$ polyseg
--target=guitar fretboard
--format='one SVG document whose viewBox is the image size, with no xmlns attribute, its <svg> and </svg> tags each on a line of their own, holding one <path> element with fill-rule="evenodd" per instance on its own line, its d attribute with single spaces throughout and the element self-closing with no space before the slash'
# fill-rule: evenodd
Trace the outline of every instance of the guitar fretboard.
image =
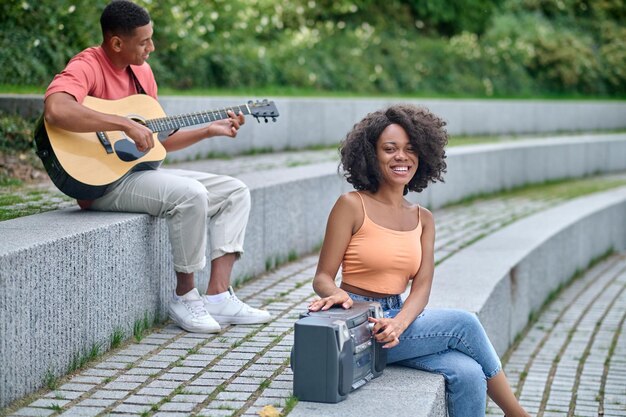
<svg viewBox="0 0 626 417">
<path fill-rule="evenodd" d="M 175 130 L 184 127 L 207 123 L 208 123 L 229 118 L 227 111 L 232 111 L 236 114 L 242 113 L 244 115 L 250 115 L 250 110 L 247 105 L 238 105 L 240 106 L 228 107 L 222 109 L 185 114 L 175 116 L 153 119 L 145 121 L 146 126 L 155 133 L 159 132 Z"/>
</svg>

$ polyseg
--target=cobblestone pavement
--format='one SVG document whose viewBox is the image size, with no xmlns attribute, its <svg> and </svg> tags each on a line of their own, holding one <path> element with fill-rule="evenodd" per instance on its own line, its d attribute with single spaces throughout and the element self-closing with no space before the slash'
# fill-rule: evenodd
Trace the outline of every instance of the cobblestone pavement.
<svg viewBox="0 0 626 417">
<path fill-rule="evenodd" d="M 517 345 L 510 349 L 504 368 L 518 397 L 530 413 L 538 417 L 607 416 L 626 416 L 626 254 L 613 256 L 592 268 L 566 288 L 549 304 Z M 491 402 L 488 411 L 488 416 L 503 416 Z"/>
</svg>

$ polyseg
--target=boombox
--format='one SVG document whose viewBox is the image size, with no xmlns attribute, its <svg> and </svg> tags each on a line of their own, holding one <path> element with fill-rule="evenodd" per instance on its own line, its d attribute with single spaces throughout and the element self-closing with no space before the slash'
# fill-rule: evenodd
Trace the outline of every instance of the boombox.
<svg viewBox="0 0 626 417">
<path fill-rule="evenodd" d="M 386 365 L 387 353 L 373 337 L 371 329 L 373 324 L 368 322 L 368 317 L 383 318 L 383 312 L 378 302 L 355 302 L 350 309 L 335 307 L 325 311 L 303 313 L 295 324 L 294 335 L 294 344 L 291 354 L 291 367 L 293 371 L 293 393 L 301 401 L 336 403 L 345 399 L 350 392 L 356 390 L 372 379 L 381 375 Z"/>
</svg>

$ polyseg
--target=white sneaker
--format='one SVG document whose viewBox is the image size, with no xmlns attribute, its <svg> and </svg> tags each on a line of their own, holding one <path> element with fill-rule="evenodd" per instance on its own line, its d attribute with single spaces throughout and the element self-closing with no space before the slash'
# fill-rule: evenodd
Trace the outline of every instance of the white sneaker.
<svg viewBox="0 0 626 417">
<path fill-rule="evenodd" d="M 194 288 L 183 296 L 177 296 L 174 292 L 174 296 L 170 302 L 169 307 L 169 316 L 178 326 L 189 332 L 200 333 L 215 333 L 220 331 L 221 327 L 205 309 L 203 300 L 198 291 Z"/>
<path fill-rule="evenodd" d="M 231 324 L 259 324 L 269 322 L 272 318 L 269 312 L 251 307 L 237 298 L 232 288 L 233 287 L 229 287 L 227 297 L 218 303 L 212 303 L 207 300 L 206 296 L 203 297 L 205 309 L 222 325 Z"/>
</svg>

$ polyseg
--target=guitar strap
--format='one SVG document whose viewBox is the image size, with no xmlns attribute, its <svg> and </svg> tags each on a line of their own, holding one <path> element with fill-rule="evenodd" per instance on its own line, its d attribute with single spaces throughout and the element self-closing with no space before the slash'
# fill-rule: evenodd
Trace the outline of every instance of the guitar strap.
<svg viewBox="0 0 626 417">
<path fill-rule="evenodd" d="M 133 70 L 132 69 L 132 68 L 129 64 L 128 69 L 129 71 L 132 79 L 135 85 L 136 90 L 138 94 L 147 94 L 146 92 L 141 85 Z"/>
</svg>

